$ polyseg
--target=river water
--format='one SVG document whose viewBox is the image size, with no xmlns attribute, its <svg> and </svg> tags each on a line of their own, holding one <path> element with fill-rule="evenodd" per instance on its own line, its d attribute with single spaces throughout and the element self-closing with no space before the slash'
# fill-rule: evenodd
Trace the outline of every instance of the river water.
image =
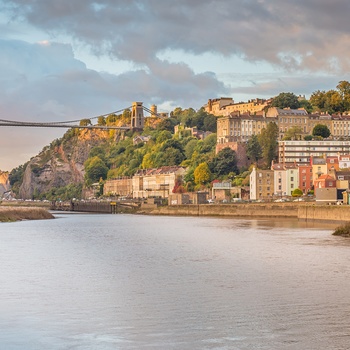
<svg viewBox="0 0 350 350">
<path fill-rule="evenodd" d="M 331 236 L 333 226 L 318 226 L 283 220 L 247 220 L 224 218 L 172 217 L 127 215 L 56 214 L 56 220 L 16 222 L 0 224 L 0 350 L 105 349 L 267 349 L 350 349 L 350 243 L 347 239 Z"/>
</svg>

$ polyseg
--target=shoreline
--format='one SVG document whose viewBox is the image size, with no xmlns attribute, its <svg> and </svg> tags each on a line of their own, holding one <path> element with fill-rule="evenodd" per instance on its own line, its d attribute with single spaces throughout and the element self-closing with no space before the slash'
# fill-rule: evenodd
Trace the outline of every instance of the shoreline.
<svg viewBox="0 0 350 350">
<path fill-rule="evenodd" d="M 25 220 L 39 220 L 54 219 L 54 217 L 47 209 L 38 207 L 32 207 L 10 206 L 4 206 L 0 205 L 0 223 L 11 222 L 15 222 Z"/>
</svg>

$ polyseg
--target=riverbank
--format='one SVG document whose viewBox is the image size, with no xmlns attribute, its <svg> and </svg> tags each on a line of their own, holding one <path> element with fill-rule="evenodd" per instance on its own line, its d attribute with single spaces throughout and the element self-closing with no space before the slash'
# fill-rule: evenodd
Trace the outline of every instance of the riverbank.
<svg viewBox="0 0 350 350">
<path fill-rule="evenodd" d="M 349 206 L 323 205 L 311 203 L 260 203 L 238 204 L 223 204 L 217 205 L 213 204 L 195 205 L 185 205 L 157 207 L 149 208 L 145 207 L 141 207 L 138 212 L 139 214 L 158 215 L 185 216 L 227 216 L 244 218 L 295 218 L 302 221 L 311 222 L 315 221 L 320 222 L 341 223 L 350 222 L 350 210 Z"/>
<path fill-rule="evenodd" d="M 46 209 L 37 207 L 24 207 L 4 206 L 0 205 L 0 222 L 12 222 L 24 220 L 35 220 L 52 219 L 55 217 L 50 213 Z"/>
</svg>

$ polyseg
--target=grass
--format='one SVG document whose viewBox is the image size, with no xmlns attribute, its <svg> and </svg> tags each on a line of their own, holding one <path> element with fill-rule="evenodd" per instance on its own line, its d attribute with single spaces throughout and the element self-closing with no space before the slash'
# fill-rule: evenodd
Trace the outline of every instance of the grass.
<svg viewBox="0 0 350 350">
<path fill-rule="evenodd" d="M 12 222 L 24 220 L 33 220 L 52 219 L 53 215 L 46 210 L 42 208 L 28 207 L 6 207 L 0 206 L 0 222 Z"/>
<path fill-rule="evenodd" d="M 338 236 L 346 237 L 350 237 L 350 222 L 347 222 L 342 225 L 337 227 L 333 233 L 333 235 Z"/>
</svg>

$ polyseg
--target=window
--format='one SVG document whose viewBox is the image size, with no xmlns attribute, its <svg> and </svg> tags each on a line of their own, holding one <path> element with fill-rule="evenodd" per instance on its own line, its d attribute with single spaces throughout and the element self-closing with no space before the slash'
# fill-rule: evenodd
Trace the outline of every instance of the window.
<svg viewBox="0 0 350 350">
<path fill-rule="evenodd" d="M 278 190 L 281 190 L 281 185 L 279 185 L 278 188 Z"/>
<path fill-rule="evenodd" d="M 294 188 L 294 184 L 291 184 L 291 188 L 293 189 Z"/>
<path fill-rule="evenodd" d="M 280 177 L 278 180 L 278 183 L 281 183 L 282 182 Z"/>
<path fill-rule="evenodd" d="M 291 177 L 290 180 L 292 183 L 294 181 L 294 177 Z"/>
</svg>

